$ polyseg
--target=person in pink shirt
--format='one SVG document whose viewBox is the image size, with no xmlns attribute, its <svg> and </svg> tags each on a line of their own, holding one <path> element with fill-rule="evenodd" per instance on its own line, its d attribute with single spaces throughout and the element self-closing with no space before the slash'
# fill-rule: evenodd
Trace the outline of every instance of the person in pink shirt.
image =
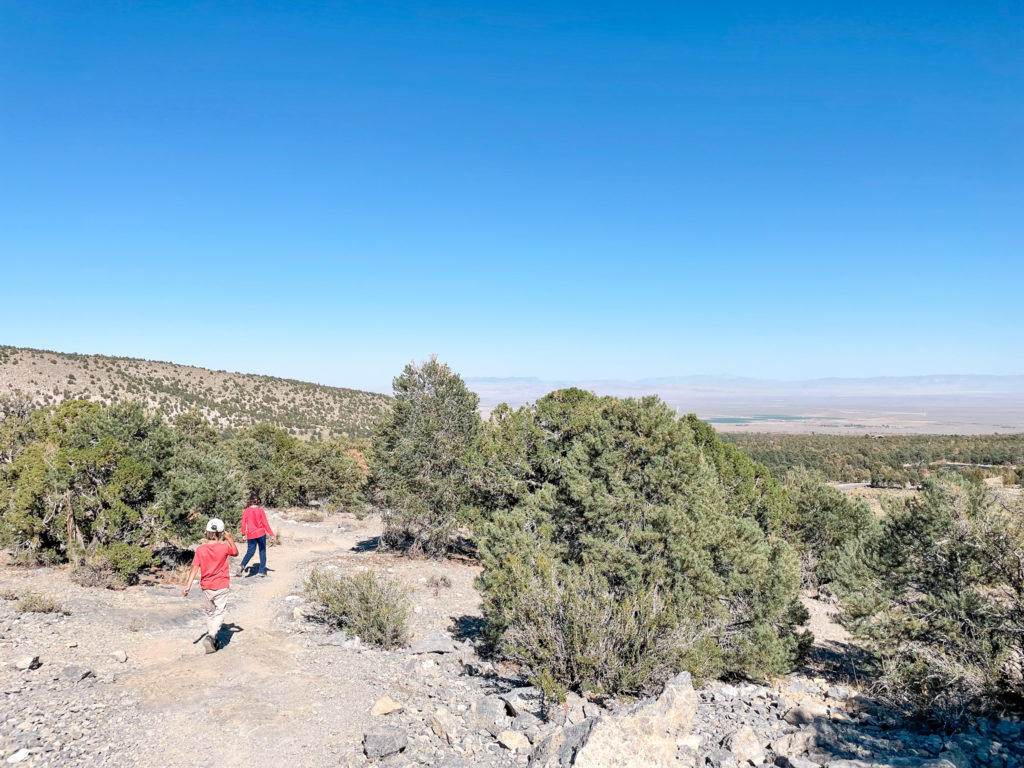
<svg viewBox="0 0 1024 768">
<path fill-rule="evenodd" d="M 238 550 L 222 520 L 213 517 L 208 523 L 206 529 L 206 542 L 196 548 L 193 563 L 182 591 L 183 596 L 188 597 L 197 574 L 201 573 L 200 584 L 206 603 L 205 611 L 207 616 L 207 633 L 203 639 L 206 653 L 214 653 L 218 648 L 217 635 L 222 625 L 229 591 L 229 572 L 228 557 L 238 556 Z"/>
<path fill-rule="evenodd" d="M 256 494 L 251 494 L 249 498 L 249 505 L 243 512 L 241 522 L 241 535 L 247 539 L 247 551 L 239 567 L 237 575 L 242 577 L 249 561 L 259 548 L 259 577 L 266 577 L 266 548 L 267 536 L 274 536 L 266 516 L 265 510 L 258 506 L 260 500 Z"/>
</svg>

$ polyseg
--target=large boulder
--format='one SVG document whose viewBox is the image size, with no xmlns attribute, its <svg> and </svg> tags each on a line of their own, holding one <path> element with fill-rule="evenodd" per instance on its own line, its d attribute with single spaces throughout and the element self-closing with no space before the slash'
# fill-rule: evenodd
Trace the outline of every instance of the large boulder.
<svg viewBox="0 0 1024 768">
<path fill-rule="evenodd" d="M 538 746 L 528 763 L 531 768 L 668 768 L 676 765 L 677 735 L 688 729 L 698 706 L 698 697 L 693 688 L 690 673 L 681 673 L 667 683 L 660 696 L 614 713 L 597 718 L 589 718 L 552 735 Z"/>
</svg>

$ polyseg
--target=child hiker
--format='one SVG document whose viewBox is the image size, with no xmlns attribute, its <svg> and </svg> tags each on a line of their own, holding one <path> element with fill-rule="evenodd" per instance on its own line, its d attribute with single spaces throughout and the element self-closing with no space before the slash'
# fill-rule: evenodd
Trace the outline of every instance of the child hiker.
<svg viewBox="0 0 1024 768">
<path fill-rule="evenodd" d="M 247 540 L 247 551 L 237 571 L 237 576 L 242 576 L 248 563 L 258 548 L 259 552 L 259 577 L 266 577 L 266 553 L 267 535 L 275 536 L 270 527 L 264 509 L 258 506 L 259 502 L 258 496 L 254 493 L 249 496 L 249 506 L 243 511 L 240 528 L 242 534 Z"/>
<path fill-rule="evenodd" d="M 229 589 L 229 573 L 228 556 L 238 556 L 238 550 L 222 520 L 213 517 L 206 526 L 206 542 L 196 548 L 193 564 L 181 593 L 187 598 L 197 574 L 201 572 L 200 586 L 206 601 L 207 633 L 203 639 L 206 653 L 214 653 L 218 648 L 217 635 L 223 623 L 224 615 Z"/>
</svg>

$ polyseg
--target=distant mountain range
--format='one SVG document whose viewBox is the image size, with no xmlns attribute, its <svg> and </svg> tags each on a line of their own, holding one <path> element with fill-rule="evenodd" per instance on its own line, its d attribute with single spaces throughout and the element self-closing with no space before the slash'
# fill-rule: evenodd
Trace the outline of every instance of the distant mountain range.
<svg viewBox="0 0 1024 768">
<path fill-rule="evenodd" d="M 219 428 L 238 429 L 257 422 L 268 422 L 299 437 L 342 435 L 367 436 L 373 421 L 388 405 L 390 398 L 381 394 L 260 375 L 211 370 L 191 366 L 129 358 L 61 353 L 0 345 L 0 396 L 24 396 L 38 405 L 56 404 L 68 399 L 79 398 L 105 403 L 121 400 L 138 400 L 170 417 L 195 408 Z"/>
<path fill-rule="evenodd" d="M 983 433 L 1024 431 L 1024 376 L 956 375 L 856 378 L 827 378 L 791 381 L 701 375 L 637 380 L 544 381 L 536 378 L 469 378 L 466 383 L 481 396 L 481 406 L 485 413 L 502 401 L 514 406 L 533 401 L 553 390 L 574 386 L 604 395 L 632 398 L 655 393 L 680 413 L 694 412 L 723 431 L 809 432 L 892 434 L 909 433 Z"/>
<path fill-rule="evenodd" d="M 516 406 L 535 401 L 552 390 L 575 386 L 604 395 L 633 398 L 655 393 L 680 413 L 694 412 L 723 431 L 867 433 L 871 434 L 1024 432 L 1024 376 L 954 375 L 859 378 L 827 378 L 792 381 L 701 375 L 623 381 L 608 380 L 548 381 L 533 377 L 467 377 L 467 385 L 480 396 L 485 417 L 501 401 Z M 237 429 L 263 420 L 301 437 L 340 435 L 364 436 L 391 399 L 381 394 L 260 375 L 227 372 L 165 362 L 0 346 L 0 396 L 18 394 L 41 406 L 79 397 L 105 403 L 125 399 L 138 400 L 170 416 L 196 408 L 220 428 Z"/>
</svg>

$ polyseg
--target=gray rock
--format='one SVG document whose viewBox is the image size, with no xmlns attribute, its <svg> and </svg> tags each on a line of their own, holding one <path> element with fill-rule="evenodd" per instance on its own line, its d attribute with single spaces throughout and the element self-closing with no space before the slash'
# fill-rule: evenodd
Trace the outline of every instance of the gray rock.
<svg viewBox="0 0 1024 768">
<path fill-rule="evenodd" d="M 795 725 L 802 725 L 814 723 L 817 720 L 828 719 L 828 709 L 822 704 L 813 701 L 809 701 L 793 707 L 788 710 L 784 716 L 784 720 L 788 723 Z"/>
<path fill-rule="evenodd" d="M 512 713 L 507 703 L 500 696 L 489 696 L 476 702 L 472 705 L 471 710 L 477 719 L 483 723 L 504 723 Z"/>
<path fill-rule="evenodd" d="M 405 750 L 408 742 L 405 731 L 398 728 L 380 728 L 368 732 L 364 735 L 363 744 L 364 753 L 368 759 L 373 760 L 379 759 Z"/>
<path fill-rule="evenodd" d="M 430 653 L 443 654 L 456 653 L 459 649 L 455 644 L 451 637 L 439 632 L 433 632 L 425 638 L 411 645 L 408 651 L 412 654 L 426 654 Z"/>
<path fill-rule="evenodd" d="M 795 756 L 780 755 L 776 757 L 775 765 L 781 768 L 820 768 L 821 764 L 811 759 L 805 757 Z"/>
<path fill-rule="evenodd" d="M 88 678 L 95 676 L 94 670 L 74 665 L 69 665 L 64 667 L 61 673 L 61 677 L 73 683 L 77 683 Z"/>
<path fill-rule="evenodd" d="M 515 717 L 512 723 L 512 728 L 516 730 L 525 731 L 534 728 L 539 727 L 542 723 L 541 719 L 530 712 L 524 711 Z"/>
<path fill-rule="evenodd" d="M 844 686 L 832 686 L 826 690 L 826 696 L 831 699 L 837 701 L 845 701 L 853 696 L 853 692 L 848 688 Z"/>
<path fill-rule="evenodd" d="M 738 768 L 738 763 L 734 755 L 729 750 L 721 748 L 716 748 L 707 753 L 705 757 L 706 764 L 712 768 Z"/>
<path fill-rule="evenodd" d="M 543 698 L 540 691 L 534 687 L 518 687 L 498 696 L 507 704 L 510 714 L 517 716 L 523 712 L 527 712 L 536 715 L 541 711 Z"/>
<path fill-rule="evenodd" d="M 771 748 L 776 754 L 791 756 L 803 755 L 815 745 L 817 737 L 817 731 L 813 726 L 801 729 L 792 733 L 783 735 L 771 742 Z"/>
</svg>

